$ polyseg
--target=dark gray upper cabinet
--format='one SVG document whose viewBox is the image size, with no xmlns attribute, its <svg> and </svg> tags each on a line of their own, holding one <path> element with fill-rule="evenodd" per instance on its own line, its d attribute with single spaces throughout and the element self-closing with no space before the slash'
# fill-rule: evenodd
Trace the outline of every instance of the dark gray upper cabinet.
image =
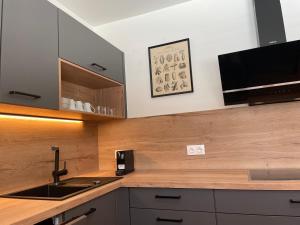
<svg viewBox="0 0 300 225">
<path fill-rule="evenodd" d="M 2 39 L 1 64 L 0 97 L 0 102 L 29 106 L 54 109 L 58 109 L 59 98 L 58 65 L 58 45 L 57 8 L 53 6 L 45 0 L 3 0 Z"/>
<path fill-rule="evenodd" d="M 2 19 L 2 6 L 3 2 L 4 1 L 0 0 L 0 37 L 1 37 L 1 33 Z M 0 40 L 0 47 L 1 45 L 1 39 Z"/>
<path fill-rule="evenodd" d="M 119 82 L 124 83 L 124 75 L 123 56 L 123 52 L 113 46 L 96 34 L 78 22 L 74 19 L 63 12 L 59 10 L 59 56 L 64 59 L 100 74 Z"/>
</svg>

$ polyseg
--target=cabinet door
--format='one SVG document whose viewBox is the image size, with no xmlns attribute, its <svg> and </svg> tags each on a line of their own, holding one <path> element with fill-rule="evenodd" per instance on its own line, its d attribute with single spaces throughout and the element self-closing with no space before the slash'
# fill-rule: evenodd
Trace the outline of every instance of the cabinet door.
<svg viewBox="0 0 300 225">
<path fill-rule="evenodd" d="M 1 30 L 2 24 L 2 6 L 3 2 L 4 1 L 0 0 L 0 38 L 1 36 L 1 31 L 2 29 Z M 1 45 L 1 37 L 0 39 L 0 47 Z"/>
<path fill-rule="evenodd" d="M 116 197 L 115 192 L 111 193 L 107 194 L 97 199 L 91 201 L 75 208 L 70 210 L 65 213 L 65 220 L 69 220 L 75 217 L 83 215 L 90 211 L 92 209 L 97 209 L 93 213 L 89 214 L 86 218 L 79 222 L 88 225 L 116 225 Z"/>
<path fill-rule="evenodd" d="M 1 102 L 22 105 L 45 108 L 58 109 L 59 96 L 58 85 L 58 43 L 57 8 L 52 5 L 46 0 L 3 0 L 2 38 L 1 63 L 0 98 Z"/>
<path fill-rule="evenodd" d="M 130 218 L 129 199 L 129 189 L 127 188 L 120 188 L 115 192 L 116 194 L 116 225 L 130 225 Z"/>
<path fill-rule="evenodd" d="M 60 58 L 67 60 L 102 75 L 119 82 L 124 83 L 123 62 L 123 53 L 119 50 L 103 39 L 98 35 L 87 28 L 68 15 L 61 11 L 59 11 L 59 52 Z"/>
<path fill-rule="evenodd" d="M 272 216 L 266 216 L 250 215 L 230 214 L 218 214 L 217 217 L 218 225 L 299 225 L 300 223 L 300 217 L 292 217 Z"/>
</svg>

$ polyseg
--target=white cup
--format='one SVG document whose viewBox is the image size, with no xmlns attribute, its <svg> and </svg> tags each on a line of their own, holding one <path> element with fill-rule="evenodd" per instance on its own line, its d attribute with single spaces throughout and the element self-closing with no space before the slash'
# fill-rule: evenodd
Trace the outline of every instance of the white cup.
<svg viewBox="0 0 300 225">
<path fill-rule="evenodd" d="M 76 101 L 75 107 L 76 105 L 76 110 L 80 111 L 84 111 L 84 109 L 82 101 Z"/>
<path fill-rule="evenodd" d="M 91 103 L 87 102 L 85 102 L 83 106 L 84 107 L 84 111 L 92 113 L 95 113 L 96 111 L 94 107 L 93 107 Z"/>
<path fill-rule="evenodd" d="M 106 115 L 107 113 L 107 107 L 106 106 L 102 106 L 101 110 L 101 114 Z"/>
<path fill-rule="evenodd" d="M 76 103 L 74 99 L 70 99 L 69 102 L 69 106 L 67 107 L 71 110 L 76 110 Z"/>
<path fill-rule="evenodd" d="M 110 108 L 109 111 L 109 115 L 112 116 L 113 116 L 115 112 L 115 108 Z"/>
<path fill-rule="evenodd" d="M 109 107 L 107 107 L 106 112 L 107 115 L 112 116 L 113 116 L 114 111 L 113 108 Z"/>
<path fill-rule="evenodd" d="M 62 105 L 62 108 L 65 109 L 69 109 L 70 103 L 70 101 L 71 99 L 63 97 L 62 97 L 61 101 Z"/>
<path fill-rule="evenodd" d="M 99 114 L 101 114 L 101 106 L 97 106 L 96 108 L 96 112 Z"/>
</svg>

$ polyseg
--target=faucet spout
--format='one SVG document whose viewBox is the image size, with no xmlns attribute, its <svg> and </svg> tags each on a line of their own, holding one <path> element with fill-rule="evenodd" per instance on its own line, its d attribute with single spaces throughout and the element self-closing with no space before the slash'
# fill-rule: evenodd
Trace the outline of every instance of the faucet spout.
<svg viewBox="0 0 300 225">
<path fill-rule="evenodd" d="M 53 178 L 54 182 L 52 182 L 56 185 L 58 185 L 60 181 L 60 176 L 66 175 L 68 174 L 68 170 L 66 168 L 66 160 L 64 163 L 64 169 L 60 170 L 59 169 L 60 156 L 59 154 L 60 152 L 59 147 L 57 147 L 53 146 L 52 148 L 51 146 L 51 150 L 55 152 L 55 160 L 54 171 L 52 173 Z"/>
</svg>

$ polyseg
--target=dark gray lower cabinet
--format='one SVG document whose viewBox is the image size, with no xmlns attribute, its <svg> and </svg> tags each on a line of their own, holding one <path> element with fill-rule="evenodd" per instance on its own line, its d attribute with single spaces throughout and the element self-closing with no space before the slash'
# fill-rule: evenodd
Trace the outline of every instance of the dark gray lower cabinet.
<svg viewBox="0 0 300 225">
<path fill-rule="evenodd" d="M 183 225 L 300 225 L 300 191 L 254 191 L 220 190 L 180 189 L 156 188 L 121 188 L 69 211 L 65 214 L 67 220 L 84 214 L 92 209 L 97 209 L 93 213 L 74 224 L 79 225 L 172 225 L 178 224 Z"/>
<path fill-rule="evenodd" d="M 229 214 L 217 214 L 217 217 L 218 225 L 299 225 L 300 223 L 300 217 L 294 217 L 274 216 L 269 216 L 249 215 Z"/>
<path fill-rule="evenodd" d="M 129 189 L 127 188 L 119 188 L 119 189 L 115 191 L 116 199 L 116 225 L 130 225 L 130 217 L 129 198 Z"/>
<path fill-rule="evenodd" d="M 173 225 L 177 224 L 184 225 L 216 225 L 213 190 L 187 189 L 179 189 L 157 188 L 130 188 L 130 205 L 131 225 Z"/>
<path fill-rule="evenodd" d="M 217 216 L 217 221 L 219 225 L 293 225 L 300 224 L 300 191 L 257 191 L 235 190 L 215 190 L 215 197 Z"/>
<path fill-rule="evenodd" d="M 108 194 L 107 194 L 89 202 L 70 210 L 65 213 L 65 220 L 67 221 L 75 217 L 77 217 L 85 214 L 91 210 L 95 209 L 97 210 L 90 214 L 86 217 L 74 224 L 83 225 L 117 225 L 116 220 L 116 192 L 112 192 Z"/>
<path fill-rule="evenodd" d="M 4 103 L 54 109 L 58 109 L 59 100 L 58 63 L 58 21 L 57 17 L 58 13 L 57 8 L 52 5 L 46 0 L 3 0 L 2 27 L 1 64 L 0 91 L 0 101 Z"/>
<path fill-rule="evenodd" d="M 217 212 L 227 213 L 248 214 L 268 215 L 295 216 L 300 216 L 300 191 L 255 191 L 221 190 L 216 190 L 215 193 L 216 204 L 216 208 Z"/>
<path fill-rule="evenodd" d="M 198 212 L 184 211 L 159 210 L 147 209 L 141 209 L 131 208 L 131 225 L 160 225 L 164 224 L 169 225 L 177 224 L 184 225 L 216 225 L 215 214 L 213 213 Z"/>
<path fill-rule="evenodd" d="M 128 188 L 121 188 L 107 194 L 75 208 L 70 210 L 65 213 L 65 221 L 72 220 L 72 225 L 89 225 L 130 225 L 129 195 L 129 191 Z M 71 219 L 78 216 L 81 218 L 75 222 Z M 90 214 L 86 216 L 81 216 L 86 214 Z"/>
</svg>

